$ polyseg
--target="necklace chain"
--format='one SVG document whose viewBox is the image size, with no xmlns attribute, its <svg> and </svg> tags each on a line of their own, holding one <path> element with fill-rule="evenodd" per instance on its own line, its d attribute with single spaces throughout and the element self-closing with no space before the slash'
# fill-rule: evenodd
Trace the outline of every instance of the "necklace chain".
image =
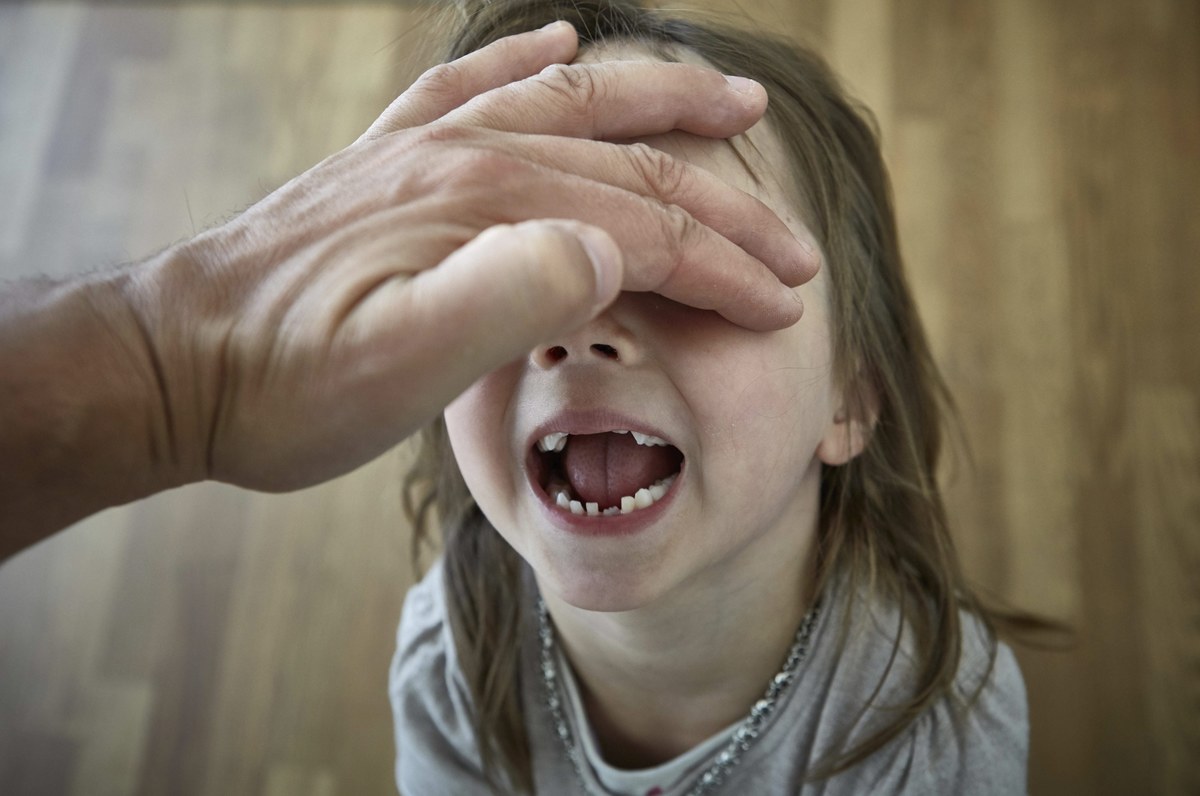
<svg viewBox="0 0 1200 796">
<path fill-rule="evenodd" d="M 751 709 L 749 713 L 733 732 L 728 742 L 710 766 L 698 777 L 686 796 L 702 796 L 720 785 L 758 738 L 764 726 L 773 714 L 780 699 L 791 686 L 800 663 L 807 657 L 812 630 L 819 615 L 821 605 L 819 599 L 802 621 L 782 668 L 771 680 L 764 695 Z M 555 725 L 555 730 L 585 792 L 590 791 L 584 772 L 583 757 L 566 720 L 555 652 L 555 636 L 544 600 L 539 597 L 537 603 L 539 623 L 540 657 L 545 700 Z"/>
</svg>

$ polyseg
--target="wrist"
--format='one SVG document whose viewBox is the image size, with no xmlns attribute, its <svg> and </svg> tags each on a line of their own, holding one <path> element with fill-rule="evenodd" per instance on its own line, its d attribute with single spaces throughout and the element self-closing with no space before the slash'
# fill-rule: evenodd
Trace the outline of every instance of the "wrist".
<svg viewBox="0 0 1200 796">
<path fill-rule="evenodd" d="M 216 400 L 216 383 L 203 377 L 204 342 L 215 334 L 204 310 L 211 305 L 204 282 L 195 277 L 211 265 L 195 252 L 195 241 L 188 241 L 112 276 L 89 297 L 108 329 L 112 345 L 126 351 L 125 369 L 131 393 L 123 396 L 131 411 L 129 420 L 140 425 L 140 444 L 148 464 L 147 471 L 153 491 L 208 479 L 207 446 Z"/>
<path fill-rule="evenodd" d="M 0 297 L 0 450 L 0 511 L 4 516 L 4 538 L 0 540 L 0 558 L 94 512 L 131 501 L 195 479 L 174 445 L 171 418 L 162 397 L 162 380 L 153 345 L 127 296 L 131 269 L 64 281 L 37 280 L 12 285 Z"/>
</svg>

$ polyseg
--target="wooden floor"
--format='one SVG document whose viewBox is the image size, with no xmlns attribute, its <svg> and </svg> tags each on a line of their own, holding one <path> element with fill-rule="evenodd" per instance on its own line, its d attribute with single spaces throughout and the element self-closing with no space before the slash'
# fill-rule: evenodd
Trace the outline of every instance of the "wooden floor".
<svg viewBox="0 0 1200 796">
<path fill-rule="evenodd" d="M 961 405 L 975 461 L 948 470 L 953 517 L 968 569 L 982 583 L 1024 606 L 1076 623 L 1081 641 L 1072 653 L 1020 652 L 1033 714 L 1031 789 L 1035 794 L 1200 794 L 1200 295 L 1200 6 L 1193 0 L 995 0 L 964 3 L 951 0 L 733 0 L 708 7 L 735 7 L 820 47 L 878 115 L 895 179 L 904 246 L 935 349 Z M 0 568 L 0 792 L 13 796 L 120 794 L 332 796 L 391 792 L 391 731 L 384 681 L 400 604 L 411 577 L 398 486 L 407 453 L 401 450 L 337 482 L 290 496 L 263 496 L 202 484 L 95 517 Z M 120 8 L 56 3 L 0 6 L 0 277 L 70 273 L 136 258 L 225 217 L 351 140 L 434 55 L 421 7 L 196 5 Z"/>
</svg>

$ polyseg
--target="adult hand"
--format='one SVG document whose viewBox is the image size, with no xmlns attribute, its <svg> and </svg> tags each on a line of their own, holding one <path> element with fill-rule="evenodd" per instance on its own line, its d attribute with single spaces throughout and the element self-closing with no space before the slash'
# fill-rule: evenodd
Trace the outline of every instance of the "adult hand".
<svg viewBox="0 0 1200 796">
<path fill-rule="evenodd" d="M 644 146 L 606 143 L 676 130 L 727 138 L 748 129 L 766 109 L 762 87 L 689 65 L 639 62 L 570 65 L 579 44 L 571 26 L 560 24 L 504 40 L 429 72 L 393 103 L 359 141 L 296 178 L 232 221 L 104 280 L 89 280 L 83 299 L 61 285 L 41 305 L 84 307 L 112 369 L 85 368 L 119 407 L 106 420 L 124 433 L 103 435 L 107 446 L 126 436 L 124 462 L 145 461 L 144 468 L 98 499 L 76 483 L 76 509 L 58 513 L 56 524 L 165 487 L 210 478 L 268 491 L 298 488 L 344 473 L 391 447 L 430 419 L 479 376 L 599 313 L 622 290 L 653 290 L 758 330 L 781 328 L 798 320 L 802 309 L 790 288 L 814 275 L 818 259 L 811 241 L 799 242 L 767 207 L 700 170 Z M 22 338 L 53 358 L 52 337 L 29 338 L 29 301 L 20 314 L 0 299 L 0 353 Z M 14 392 L 27 412 L 38 391 Z M 85 459 L 114 451 L 77 451 Z"/>
</svg>

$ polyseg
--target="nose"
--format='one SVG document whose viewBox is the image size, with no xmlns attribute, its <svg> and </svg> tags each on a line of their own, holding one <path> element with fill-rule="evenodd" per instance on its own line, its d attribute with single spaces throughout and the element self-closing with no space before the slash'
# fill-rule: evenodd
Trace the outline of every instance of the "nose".
<svg viewBox="0 0 1200 796">
<path fill-rule="evenodd" d="M 600 365 L 611 364 L 635 365 L 642 360 L 641 346 L 630 331 L 605 313 L 572 333 L 560 336 L 537 347 L 531 353 L 531 362 L 541 370 L 549 370 L 555 367 L 586 364 Z"/>
</svg>

